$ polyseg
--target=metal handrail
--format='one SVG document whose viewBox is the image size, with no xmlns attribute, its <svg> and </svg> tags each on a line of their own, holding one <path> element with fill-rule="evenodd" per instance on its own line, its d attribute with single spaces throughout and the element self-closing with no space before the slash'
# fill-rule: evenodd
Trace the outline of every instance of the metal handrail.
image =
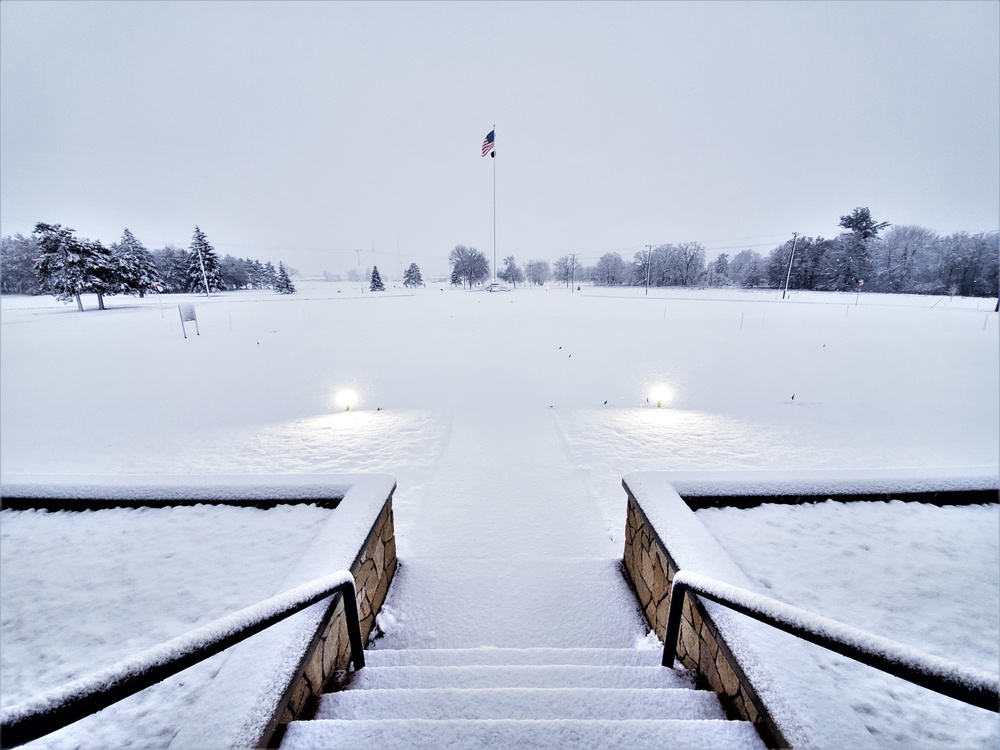
<svg viewBox="0 0 1000 750">
<path fill-rule="evenodd" d="M 307 583 L 216 620 L 116 663 L 105 669 L 50 690 L 23 703 L 3 708 L 0 714 L 0 742 L 3 748 L 15 747 L 53 732 L 103 709 L 206 659 L 337 593 L 343 596 L 353 665 L 356 671 L 364 667 L 364 651 L 353 575 L 348 571 L 341 571 Z"/>
<path fill-rule="evenodd" d="M 769 597 L 689 571 L 678 571 L 673 580 L 662 662 L 663 666 L 672 667 L 675 659 L 685 592 L 689 591 L 795 636 L 939 693 L 993 712 L 1000 710 L 1000 677 L 988 672 L 962 666 L 891 640 L 781 602 Z"/>
</svg>

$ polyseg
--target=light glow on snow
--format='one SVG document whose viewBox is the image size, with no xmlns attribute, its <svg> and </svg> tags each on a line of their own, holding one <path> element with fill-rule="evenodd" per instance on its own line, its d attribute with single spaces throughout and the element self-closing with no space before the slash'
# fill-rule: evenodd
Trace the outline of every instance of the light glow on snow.
<svg viewBox="0 0 1000 750">
<path fill-rule="evenodd" d="M 357 392 L 351 389 L 342 389 L 335 394 L 335 402 L 343 411 L 350 411 L 359 401 Z"/>
<path fill-rule="evenodd" d="M 651 405 L 655 405 L 658 409 L 669 403 L 673 398 L 673 391 L 667 386 L 662 384 L 658 384 L 651 387 L 646 401 Z"/>
</svg>

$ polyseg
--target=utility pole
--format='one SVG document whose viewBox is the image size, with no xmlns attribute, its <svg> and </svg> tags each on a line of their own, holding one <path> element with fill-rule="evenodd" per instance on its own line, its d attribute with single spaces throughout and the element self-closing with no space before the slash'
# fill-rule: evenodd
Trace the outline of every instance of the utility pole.
<svg viewBox="0 0 1000 750">
<path fill-rule="evenodd" d="M 491 154 L 491 158 L 493 162 L 493 282 L 495 283 L 497 279 L 496 254 L 496 177 L 495 140 L 493 142 L 494 147 Z M 495 122 L 491 133 L 495 134 Z"/>
<path fill-rule="evenodd" d="M 648 291 L 650 278 L 651 260 L 651 254 L 652 244 L 646 245 L 647 249 L 647 269 L 645 287 L 645 295 L 648 296 Z"/>
<path fill-rule="evenodd" d="M 575 252 L 570 254 L 571 270 L 571 293 L 575 293 L 575 280 L 576 260 L 576 256 Z"/>
<path fill-rule="evenodd" d="M 788 287 L 794 254 L 797 241 L 798 232 L 793 232 L 793 244 L 790 255 L 782 298 L 785 299 Z"/>
</svg>

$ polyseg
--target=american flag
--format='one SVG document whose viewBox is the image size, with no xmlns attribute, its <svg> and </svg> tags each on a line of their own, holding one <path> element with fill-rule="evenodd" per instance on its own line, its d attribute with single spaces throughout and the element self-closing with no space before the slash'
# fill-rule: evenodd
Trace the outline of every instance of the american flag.
<svg viewBox="0 0 1000 750">
<path fill-rule="evenodd" d="M 482 146 L 482 156 L 484 157 L 493 150 L 494 146 L 494 132 L 492 129 L 487 135 L 484 140 Z"/>
</svg>

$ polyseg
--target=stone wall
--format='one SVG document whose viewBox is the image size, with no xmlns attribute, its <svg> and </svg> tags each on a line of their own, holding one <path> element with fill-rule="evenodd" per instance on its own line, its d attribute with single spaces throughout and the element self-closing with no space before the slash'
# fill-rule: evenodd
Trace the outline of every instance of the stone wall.
<svg viewBox="0 0 1000 750">
<path fill-rule="evenodd" d="M 677 646 L 678 660 L 687 668 L 697 672 L 699 686 L 716 691 L 731 718 L 751 721 L 768 747 L 789 747 L 785 740 L 713 622 L 704 605 L 692 593 L 685 595 L 682 622 Z M 641 607 L 651 627 L 662 641 L 665 636 L 673 578 L 678 566 L 630 492 L 625 533 L 624 565 L 634 587 Z"/>
<path fill-rule="evenodd" d="M 277 745 L 283 732 L 283 726 L 293 720 L 309 718 L 315 710 L 319 697 L 338 673 L 347 670 L 350 664 L 350 644 L 347 630 L 343 598 L 338 594 L 334 599 L 322 626 L 304 656 L 298 678 L 286 694 L 286 699 L 275 714 L 281 719 L 274 721 L 259 746 L 272 747 Z M 355 582 L 363 642 L 367 643 L 397 567 L 391 495 L 387 500 L 362 549 L 351 568 Z"/>
</svg>

